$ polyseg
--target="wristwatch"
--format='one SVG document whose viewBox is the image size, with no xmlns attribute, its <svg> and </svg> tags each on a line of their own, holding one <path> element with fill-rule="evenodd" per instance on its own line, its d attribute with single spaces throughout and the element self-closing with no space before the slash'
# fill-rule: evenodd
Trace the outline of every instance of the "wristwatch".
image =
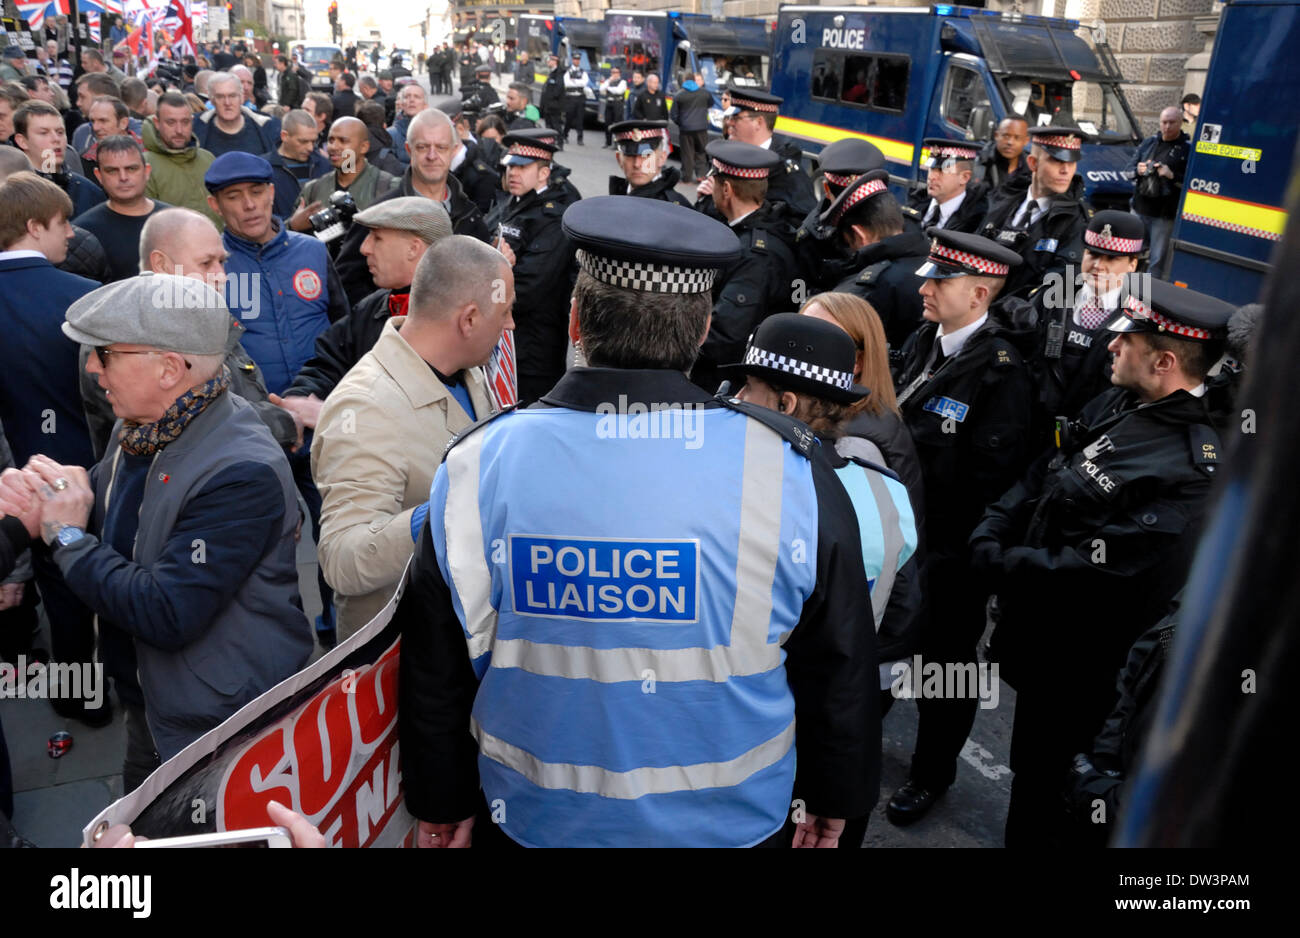
<svg viewBox="0 0 1300 938">
<path fill-rule="evenodd" d="M 55 543 L 59 546 L 67 546 L 76 542 L 83 538 L 86 535 L 83 529 L 75 525 L 68 524 L 60 528 L 55 537 Z"/>
</svg>

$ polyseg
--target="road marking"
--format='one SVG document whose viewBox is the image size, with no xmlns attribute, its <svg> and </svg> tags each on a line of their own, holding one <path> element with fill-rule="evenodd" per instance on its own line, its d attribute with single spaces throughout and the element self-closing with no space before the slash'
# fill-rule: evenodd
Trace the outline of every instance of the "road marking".
<svg viewBox="0 0 1300 938">
<path fill-rule="evenodd" d="M 1012 770 L 1006 766 L 994 763 L 995 756 L 988 750 L 981 746 L 972 739 L 968 739 L 961 752 L 961 758 L 967 762 L 986 778 L 995 781 L 1012 774 Z"/>
</svg>

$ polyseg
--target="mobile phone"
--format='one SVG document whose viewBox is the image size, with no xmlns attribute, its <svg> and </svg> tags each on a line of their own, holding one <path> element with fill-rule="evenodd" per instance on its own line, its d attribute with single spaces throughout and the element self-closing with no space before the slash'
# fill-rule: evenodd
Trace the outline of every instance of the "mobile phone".
<svg viewBox="0 0 1300 938">
<path fill-rule="evenodd" d="M 282 827 L 270 826 L 260 828 L 226 831 L 168 838 L 139 840 L 135 841 L 135 848 L 188 848 L 211 847 L 264 848 L 291 848 L 292 844 L 288 830 Z"/>
</svg>

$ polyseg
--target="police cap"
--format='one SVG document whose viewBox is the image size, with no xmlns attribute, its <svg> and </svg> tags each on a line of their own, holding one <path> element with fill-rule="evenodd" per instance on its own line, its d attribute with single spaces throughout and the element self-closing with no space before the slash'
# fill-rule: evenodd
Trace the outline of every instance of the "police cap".
<svg viewBox="0 0 1300 938">
<path fill-rule="evenodd" d="M 734 116 L 744 110 L 748 110 L 763 113 L 778 114 L 780 106 L 783 102 L 783 98 L 751 87 L 732 85 L 727 88 L 730 97 L 731 105 L 723 114 L 724 118 Z"/>
<path fill-rule="evenodd" d="M 225 352 L 232 320 L 223 296 L 207 283 L 198 279 L 167 274 L 146 273 L 109 284 L 87 293 L 68 307 L 61 329 L 70 340 L 95 347 L 126 343 L 192 355 L 217 355 Z"/>
<path fill-rule="evenodd" d="M 844 138 L 828 145 L 821 153 L 819 159 L 819 172 L 828 195 L 832 198 L 856 178 L 861 175 L 885 167 L 885 157 L 880 149 L 868 141 L 858 138 Z"/>
<path fill-rule="evenodd" d="M 433 99 L 431 103 L 432 107 L 443 112 L 454 121 L 464 110 L 464 105 L 462 99 L 456 96 L 444 96 Z"/>
<path fill-rule="evenodd" d="M 502 165 L 526 165 L 538 161 L 550 162 L 557 147 L 556 143 L 545 142 L 527 129 L 506 134 L 502 141 L 508 150 L 502 161 Z"/>
<path fill-rule="evenodd" d="M 252 182 L 271 184 L 273 180 L 272 166 L 262 157 L 240 151 L 230 151 L 219 156 L 211 163 L 204 176 L 205 185 L 209 192 L 215 194 L 223 188 L 237 183 Z"/>
<path fill-rule="evenodd" d="M 1139 332 L 1165 334 L 1188 340 L 1205 341 L 1226 339 L 1228 322 L 1236 311 L 1235 307 L 1216 298 L 1143 275 L 1128 274 L 1122 289 L 1124 298 L 1117 314 L 1106 326 L 1110 332 Z"/>
<path fill-rule="evenodd" d="M 1013 251 L 989 239 L 973 234 L 930 227 L 925 232 L 932 239 L 929 256 L 924 264 L 915 271 L 917 275 L 926 279 L 946 279 L 968 275 L 1006 277 L 1012 268 L 1021 264 L 1021 257 Z"/>
<path fill-rule="evenodd" d="M 1086 133 L 1077 127 L 1065 126 L 1030 127 L 1029 133 L 1032 145 L 1041 147 L 1051 156 L 1060 161 L 1067 162 L 1076 162 L 1080 160 L 1082 143 L 1087 139 Z"/>
<path fill-rule="evenodd" d="M 762 147 L 738 141 L 718 140 L 707 145 L 706 151 L 711 163 L 709 174 L 749 179 L 767 179 L 773 170 L 783 164 L 780 155 Z"/>
<path fill-rule="evenodd" d="M 787 389 L 843 404 L 853 404 L 870 394 L 868 389 L 854 382 L 856 347 L 850 335 L 837 325 L 818 318 L 792 313 L 781 313 L 766 318 L 749 338 L 743 361 L 720 369 L 723 373 L 753 375 Z"/>
<path fill-rule="evenodd" d="M 889 172 L 882 168 L 863 173 L 852 180 L 835 198 L 819 218 L 823 224 L 832 228 L 837 226 L 847 211 L 867 199 L 888 192 Z"/>
<path fill-rule="evenodd" d="M 612 124 L 609 129 L 618 151 L 629 156 L 644 156 L 656 149 L 663 147 L 668 138 L 668 122 L 653 120 L 630 120 Z"/>
<path fill-rule="evenodd" d="M 928 158 L 922 164 L 922 169 L 937 169 L 946 170 L 954 167 L 956 163 L 964 161 L 973 162 L 978 156 L 978 144 L 968 141 L 951 140 L 946 138 L 929 137 L 924 139 L 923 143 L 928 152 Z"/>
<path fill-rule="evenodd" d="M 1084 233 L 1085 247 L 1090 253 L 1109 256 L 1139 256 L 1143 253 L 1145 232 L 1142 220 L 1129 212 L 1114 210 L 1096 212 Z"/>
<path fill-rule="evenodd" d="M 727 225 L 691 209 L 664 201 L 625 196 L 602 196 L 584 199 L 569 206 L 563 217 L 562 228 L 576 246 L 580 269 L 597 280 L 616 287 L 652 293 L 694 294 L 710 292 L 717 272 L 741 256 L 740 242 Z"/>
</svg>

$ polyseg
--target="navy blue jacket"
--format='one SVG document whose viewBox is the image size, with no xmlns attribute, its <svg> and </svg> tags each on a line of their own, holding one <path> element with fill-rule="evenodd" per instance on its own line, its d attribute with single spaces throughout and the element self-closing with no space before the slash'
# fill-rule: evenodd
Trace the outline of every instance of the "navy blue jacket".
<svg viewBox="0 0 1300 938">
<path fill-rule="evenodd" d="M 68 186 L 64 189 L 73 203 L 73 217 L 79 216 L 94 206 L 107 201 L 107 196 L 99 186 L 85 177 L 75 173 L 67 173 Z"/>
<path fill-rule="evenodd" d="M 275 195 L 272 211 L 274 215 L 282 219 L 291 217 L 303 184 L 286 166 L 284 157 L 276 149 L 261 155 L 272 166 Z M 333 171 L 332 164 L 314 148 L 308 160 L 309 174 L 307 179 L 314 179 Z"/>
<path fill-rule="evenodd" d="M 101 285 L 94 281 L 58 270 L 43 257 L 0 258 L 0 353 L 0 420 L 13 451 L 15 463 L 21 467 L 34 454 L 44 454 L 60 463 L 89 467 L 95 462 L 81 400 L 79 380 L 78 345 L 64 336 L 60 328 L 70 304 Z"/>
<path fill-rule="evenodd" d="M 283 393 L 304 363 L 313 355 L 316 337 L 332 322 L 347 316 L 351 308 L 324 243 L 311 236 L 290 231 L 277 220 L 275 236 L 265 244 L 254 244 L 225 231 L 222 239 L 230 256 L 226 264 L 226 296 L 228 308 L 246 330 L 241 343 L 255 363 L 262 369 L 268 392 Z"/>
</svg>

